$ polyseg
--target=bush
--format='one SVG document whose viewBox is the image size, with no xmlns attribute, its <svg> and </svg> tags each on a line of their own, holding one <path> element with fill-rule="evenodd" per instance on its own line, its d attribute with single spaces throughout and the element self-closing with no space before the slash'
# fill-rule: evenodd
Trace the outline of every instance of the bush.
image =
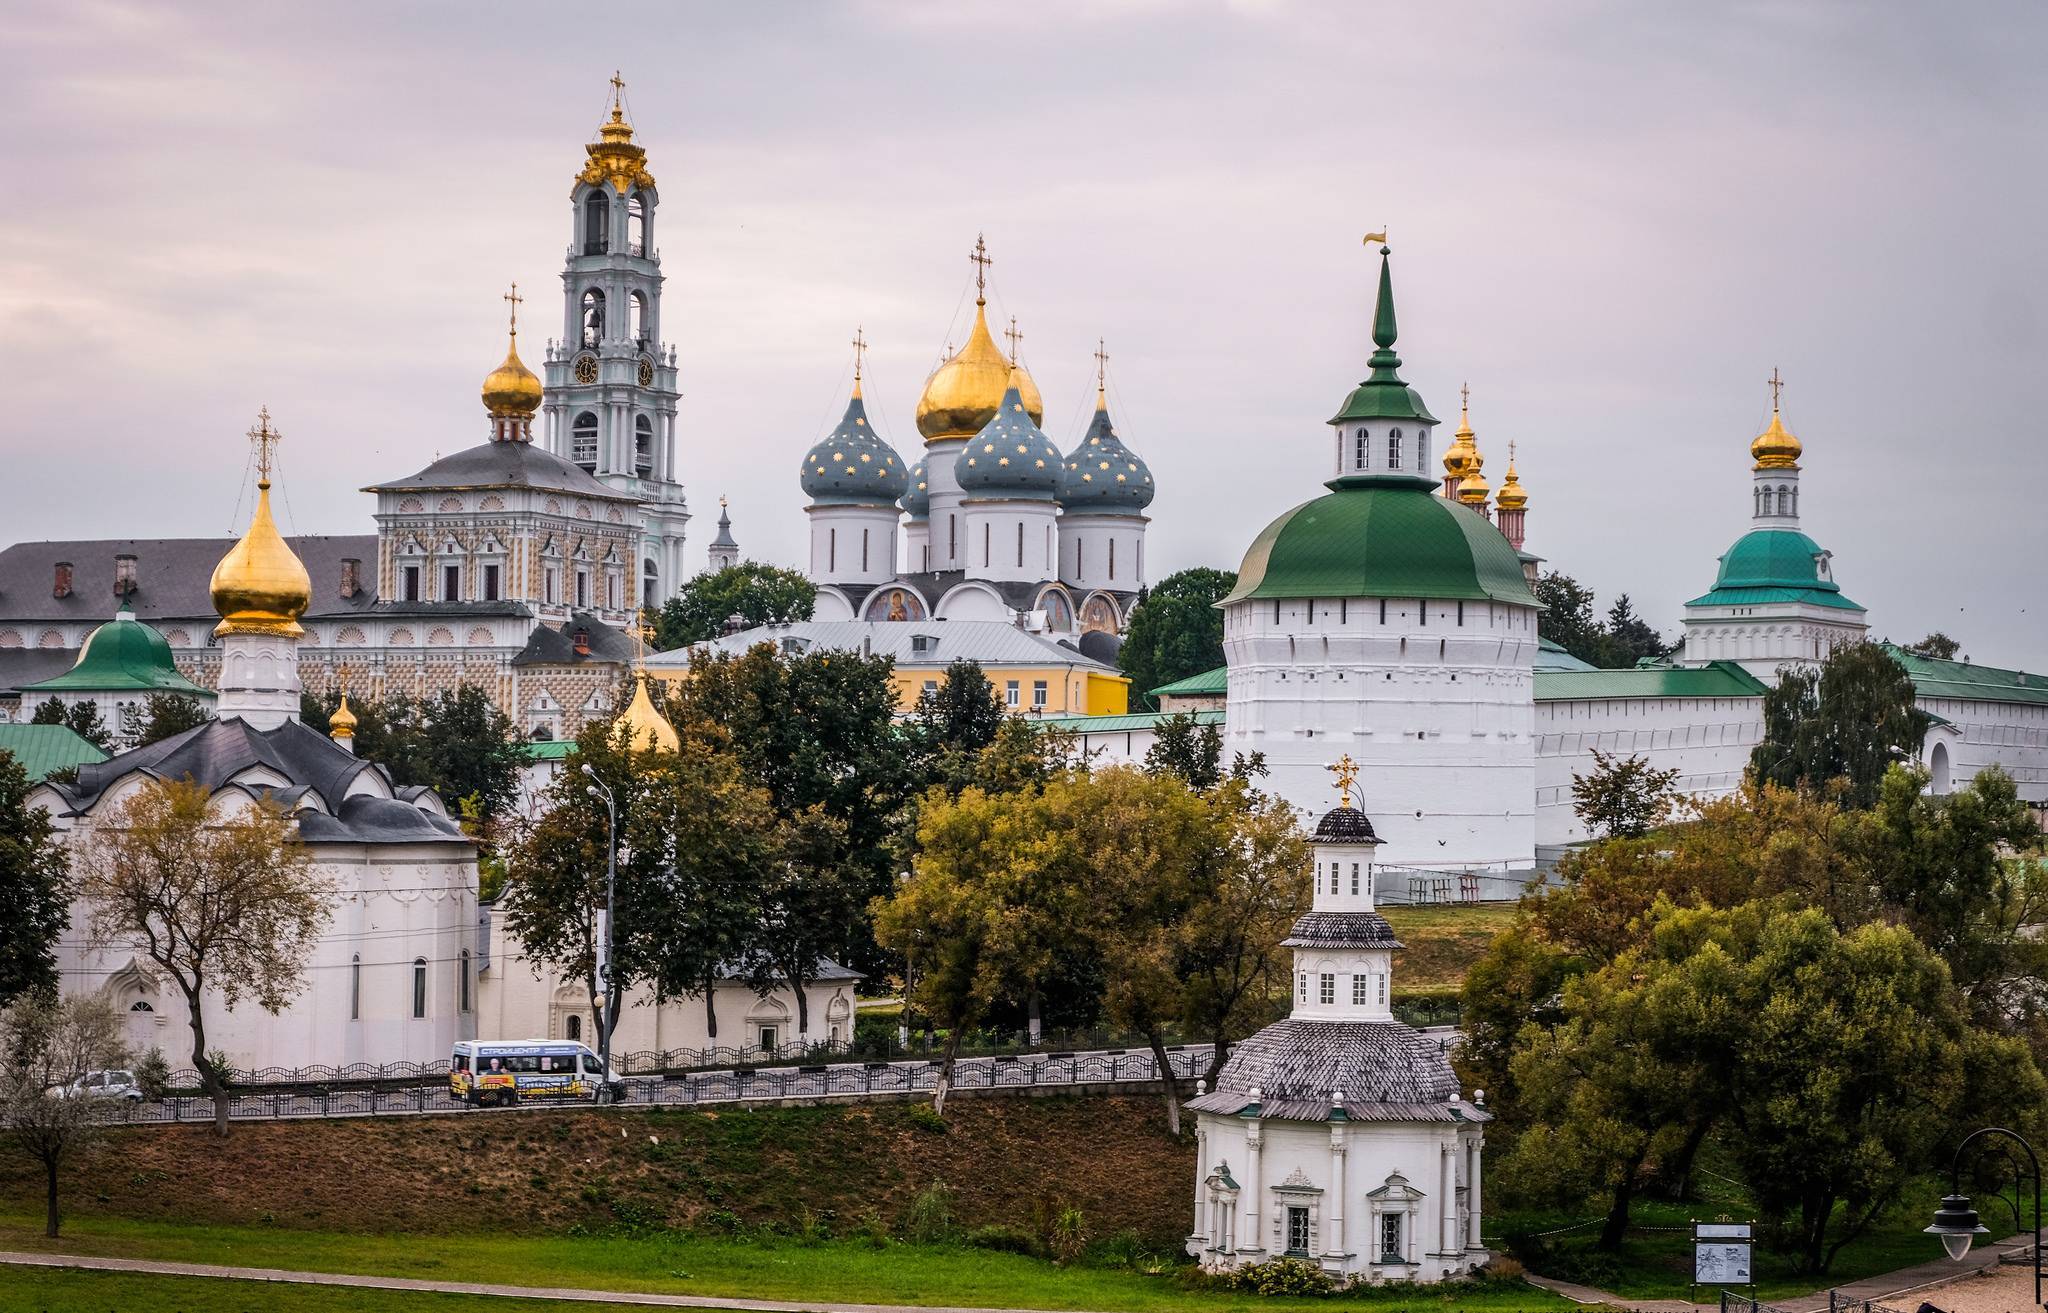
<svg viewBox="0 0 2048 1313">
<path fill-rule="evenodd" d="M 891 1229 L 877 1208 L 871 1206 L 860 1213 L 855 1222 L 855 1236 L 872 1247 L 878 1249 L 887 1248 L 892 1241 Z"/>
<path fill-rule="evenodd" d="M 1336 1289 L 1335 1281 L 1316 1264 L 1299 1258 L 1281 1257 L 1262 1263 L 1238 1269 L 1228 1275 L 1227 1284 L 1232 1291 L 1269 1296 L 1314 1296 L 1332 1294 Z"/>
<path fill-rule="evenodd" d="M 953 1209 L 953 1191 L 942 1181 L 934 1181 L 918 1193 L 913 1200 L 906 1225 L 907 1238 L 913 1243 L 925 1245 L 945 1244 L 957 1238 Z"/>
<path fill-rule="evenodd" d="M 1074 1207 L 1067 1207 L 1060 1210 L 1053 1220 L 1047 1246 L 1055 1262 L 1063 1266 L 1071 1263 L 1085 1252 L 1088 1242 L 1088 1232 L 1085 1217 L 1081 1209 Z"/>
<path fill-rule="evenodd" d="M 170 1071 L 167 1060 L 159 1048 L 153 1047 L 137 1061 L 133 1069 L 139 1087 L 145 1099 L 152 1101 L 161 1101 L 169 1091 Z"/>
<path fill-rule="evenodd" d="M 920 1103 L 912 1106 L 908 1115 L 908 1119 L 914 1128 L 932 1134 L 946 1134 L 950 1129 L 943 1116 L 930 1104 Z"/>
<path fill-rule="evenodd" d="M 1165 1264 L 1158 1254 L 1143 1242 L 1138 1233 L 1132 1230 L 1123 1230 L 1105 1238 L 1092 1248 L 1089 1257 L 1093 1264 L 1114 1269 L 1156 1273 L 1164 1270 Z"/>
<path fill-rule="evenodd" d="M 1015 1228 L 999 1225 L 985 1225 L 968 1233 L 965 1240 L 969 1247 L 1036 1257 L 1040 1252 L 1040 1247 L 1034 1237 Z"/>
</svg>

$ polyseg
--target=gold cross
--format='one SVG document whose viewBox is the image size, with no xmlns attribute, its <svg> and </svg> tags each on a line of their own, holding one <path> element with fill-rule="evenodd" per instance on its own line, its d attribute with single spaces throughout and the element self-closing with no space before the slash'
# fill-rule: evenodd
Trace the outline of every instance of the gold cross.
<svg viewBox="0 0 2048 1313">
<path fill-rule="evenodd" d="M 1004 335 L 1010 344 L 1010 358 L 1013 366 L 1017 363 L 1019 354 L 1018 345 L 1021 341 L 1023 336 L 1016 326 L 1016 318 L 1013 314 L 1010 318 L 1010 324 Z"/>
<path fill-rule="evenodd" d="M 1775 366 L 1769 383 L 1773 396 L 1773 405 L 1774 413 L 1778 411 L 1783 381 L 1777 368 Z"/>
<path fill-rule="evenodd" d="M 1334 775 L 1340 792 L 1341 805 L 1347 808 L 1353 806 L 1353 790 L 1358 774 L 1358 766 L 1347 753 L 1336 762 L 1326 768 Z"/>
<path fill-rule="evenodd" d="M 856 336 L 852 343 L 856 353 L 855 383 L 861 380 L 866 345 L 863 329 L 857 325 Z"/>
<path fill-rule="evenodd" d="M 282 435 L 272 428 L 266 405 L 259 410 L 259 424 L 247 431 L 247 436 L 256 444 L 259 482 L 263 487 L 268 487 L 271 467 L 271 447 L 280 440 Z"/>
<path fill-rule="evenodd" d="M 609 80 L 614 92 L 614 115 L 616 118 L 622 107 L 622 98 L 624 83 L 619 70 L 615 70 L 613 77 Z"/>
<path fill-rule="evenodd" d="M 337 667 L 337 674 L 340 696 L 345 702 L 348 692 L 351 671 L 347 664 L 343 663 Z"/>
<path fill-rule="evenodd" d="M 1461 384 L 1461 410 L 1469 410 L 1469 383 Z"/>
<path fill-rule="evenodd" d="M 501 298 L 510 304 L 510 333 L 516 338 L 516 325 L 517 307 L 524 299 L 517 294 L 517 286 L 516 281 L 511 284 L 511 291 Z"/>
<path fill-rule="evenodd" d="M 985 300 L 985 286 L 987 269 L 992 263 L 992 258 L 987 255 L 984 234 L 978 234 L 976 245 L 969 258 L 977 265 L 976 281 L 978 305 Z"/>
<path fill-rule="evenodd" d="M 650 624 L 646 623 L 643 611 L 642 622 L 631 630 L 635 641 L 636 654 L 635 661 L 636 669 L 643 665 L 646 646 L 655 637 L 656 631 Z"/>
<path fill-rule="evenodd" d="M 1098 338 L 1098 348 L 1094 355 L 1098 365 L 1098 391 L 1101 392 L 1105 386 L 1107 353 L 1104 347 L 1104 339 Z"/>
</svg>

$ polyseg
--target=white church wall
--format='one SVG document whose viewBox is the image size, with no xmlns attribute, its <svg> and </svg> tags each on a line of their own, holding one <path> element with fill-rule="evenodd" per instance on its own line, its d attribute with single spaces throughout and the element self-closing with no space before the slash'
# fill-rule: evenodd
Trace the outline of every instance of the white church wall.
<svg viewBox="0 0 2048 1313">
<path fill-rule="evenodd" d="M 967 501 L 963 507 L 965 530 L 965 567 L 969 578 L 1005 582 L 1037 583 L 1056 577 L 1058 569 L 1057 509 L 1053 502 L 997 501 Z"/>
<path fill-rule="evenodd" d="M 1710 798 L 1724 796 L 1738 787 L 1754 747 L 1763 734 L 1761 698 L 1610 698 L 1538 701 L 1534 704 L 1536 843 L 1548 846 L 1580 842 L 1590 837 L 1573 810 L 1573 778 L 1594 770 L 1593 751 L 1624 757 L 1641 756 L 1655 769 L 1677 769 L 1680 773 L 1674 787 L 1679 793 Z"/>
<path fill-rule="evenodd" d="M 1919 708 L 1950 723 L 1952 732 L 1938 738 L 1932 731 L 1922 753 L 1922 764 L 1932 769 L 1935 743 L 1944 745 L 1951 790 L 1965 787 L 1978 772 L 1995 765 L 2013 778 L 2020 796 L 2031 802 L 2048 802 L 2048 705 L 1922 697 L 1918 701 Z"/>
<path fill-rule="evenodd" d="M 1143 542 L 1147 518 L 1140 516 L 1067 513 L 1059 519 L 1059 578 L 1074 588 L 1135 592 L 1144 585 Z"/>
</svg>

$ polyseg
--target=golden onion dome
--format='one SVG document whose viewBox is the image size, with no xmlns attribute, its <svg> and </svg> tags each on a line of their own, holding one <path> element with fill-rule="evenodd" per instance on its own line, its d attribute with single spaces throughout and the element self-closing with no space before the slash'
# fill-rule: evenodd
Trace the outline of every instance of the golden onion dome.
<svg viewBox="0 0 2048 1313">
<path fill-rule="evenodd" d="M 495 418 L 511 418 L 530 417 L 537 412 L 543 401 L 542 382 L 521 362 L 516 349 L 516 332 L 511 336 L 505 360 L 485 377 L 481 391 L 482 399 L 489 414 Z"/>
<path fill-rule="evenodd" d="M 329 717 L 328 722 L 330 737 L 339 741 L 353 738 L 359 719 L 349 706 L 347 695 L 344 690 L 336 709 Z"/>
<path fill-rule="evenodd" d="M 1461 417 L 1460 424 L 1441 459 L 1446 475 L 1453 480 L 1462 480 L 1465 476 L 1475 471 L 1479 463 L 1474 434 L 1469 422 L 1469 386 L 1461 386 Z"/>
<path fill-rule="evenodd" d="M 1457 498 L 1462 503 L 1474 507 L 1486 505 L 1491 491 L 1490 486 L 1476 464 L 1473 469 L 1462 478 L 1457 488 Z"/>
<path fill-rule="evenodd" d="M 679 736 L 671 724 L 654 705 L 648 693 L 648 675 L 642 671 L 635 673 L 635 691 L 632 699 L 620 718 L 628 732 L 628 747 L 638 751 L 664 750 L 674 752 L 679 750 Z"/>
<path fill-rule="evenodd" d="M 211 600 L 222 621 L 214 630 L 216 636 L 235 634 L 263 634 L 299 637 L 305 632 L 297 621 L 311 602 L 311 582 L 306 568 L 277 531 L 270 509 L 268 478 L 258 479 L 258 501 L 248 530 L 215 567 L 210 580 Z"/>
<path fill-rule="evenodd" d="M 1777 408 L 1774 403 L 1773 417 L 1768 428 L 1754 439 L 1750 447 L 1756 469 L 1797 469 L 1803 445 L 1782 423 Z"/>
<path fill-rule="evenodd" d="M 978 299 L 974 323 L 966 345 L 937 369 L 927 381 L 916 410 L 916 427 L 927 441 L 975 436 L 999 413 L 1013 363 L 994 345 L 986 322 L 984 302 Z M 1020 397 L 1034 425 L 1043 421 L 1043 400 L 1030 374 L 1020 366 L 1016 367 Z"/>
<path fill-rule="evenodd" d="M 1519 481 L 1511 442 L 1510 453 L 1510 462 L 1504 481 L 1495 498 L 1497 508 L 1504 511 L 1525 510 L 1527 503 L 1527 493 Z"/>
</svg>

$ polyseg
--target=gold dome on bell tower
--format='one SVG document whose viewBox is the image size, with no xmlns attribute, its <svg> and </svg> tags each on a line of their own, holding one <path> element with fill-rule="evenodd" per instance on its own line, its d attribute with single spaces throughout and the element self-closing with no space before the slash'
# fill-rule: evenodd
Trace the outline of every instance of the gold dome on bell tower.
<svg viewBox="0 0 2048 1313">
<path fill-rule="evenodd" d="M 1799 439 L 1783 426 L 1779 411 L 1780 394 L 1784 383 L 1775 367 L 1769 384 L 1773 394 L 1773 412 L 1769 427 L 1752 441 L 1750 448 L 1756 470 L 1775 469 L 1796 470 L 1803 448 Z"/>
<path fill-rule="evenodd" d="M 258 499 L 248 530 L 215 567 L 210 582 L 211 601 L 221 618 L 214 635 L 259 634 L 299 637 L 305 632 L 297 621 L 311 602 L 311 582 L 306 568 L 280 535 L 272 517 L 269 500 L 271 449 L 280 436 L 272 427 L 266 408 L 259 412 L 259 425 L 248 433 L 258 447 Z"/>
<path fill-rule="evenodd" d="M 928 379 L 915 411 L 918 431 L 928 441 L 975 436 L 998 414 L 1014 364 L 1020 397 L 1034 424 L 1043 422 L 1043 399 L 1029 373 L 1017 362 L 1015 344 L 1018 337 L 1013 320 L 1011 332 L 1012 352 L 1008 358 L 996 347 L 986 322 L 986 267 L 993 261 L 987 256 L 985 240 L 979 236 L 971 257 L 977 266 L 977 292 L 975 318 L 966 346 L 939 366 Z"/>
</svg>

